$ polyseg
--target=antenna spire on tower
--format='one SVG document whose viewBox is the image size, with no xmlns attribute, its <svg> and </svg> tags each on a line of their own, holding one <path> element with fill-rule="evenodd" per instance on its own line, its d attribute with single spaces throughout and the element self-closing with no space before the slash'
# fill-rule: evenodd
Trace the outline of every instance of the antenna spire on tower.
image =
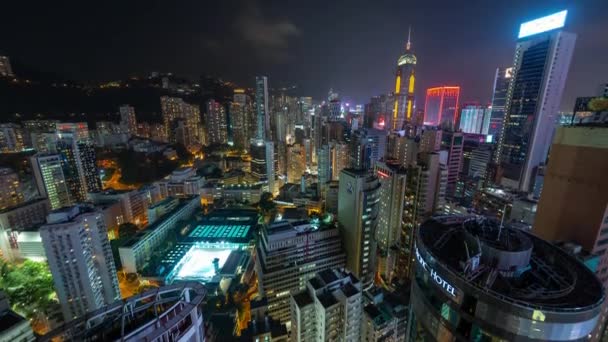
<svg viewBox="0 0 608 342">
<path fill-rule="evenodd" d="M 411 24 L 408 29 L 408 40 L 406 46 L 406 50 L 410 50 L 411 44 Z"/>
</svg>

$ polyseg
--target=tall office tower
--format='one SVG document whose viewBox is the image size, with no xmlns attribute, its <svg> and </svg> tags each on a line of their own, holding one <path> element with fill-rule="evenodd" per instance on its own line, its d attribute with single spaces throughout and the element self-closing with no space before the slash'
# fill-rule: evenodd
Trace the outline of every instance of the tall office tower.
<svg viewBox="0 0 608 342">
<path fill-rule="evenodd" d="M 571 127 L 558 127 L 551 148 L 551 155 L 544 176 L 544 183 L 532 231 L 536 235 L 549 241 L 570 241 L 580 245 L 585 250 L 600 256 L 600 261 L 596 271 L 605 288 L 608 287 L 608 255 L 605 251 L 607 246 L 606 234 L 608 230 L 608 179 L 605 174 L 608 169 L 608 127 L 598 127 L 569 126 Z M 606 320 L 606 312 L 602 312 L 602 321 Z"/>
<path fill-rule="evenodd" d="M 493 92 L 491 106 L 490 126 L 487 134 L 492 136 L 492 142 L 496 142 L 500 140 L 500 136 L 505 115 L 505 108 L 509 86 L 512 79 L 513 71 L 512 66 L 507 68 L 497 68 L 494 80 Z"/>
<path fill-rule="evenodd" d="M 488 134 L 490 123 L 491 108 L 485 106 L 475 105 L 464 105 L 461 111 L 460 118 L 460 130 L 465 133 L 480 134 Z"/>
<path fill-rule="evenodd" d="M 416 56 L 410 51 L 411 47 L 411 28 L 408 34 L 408 39 L 405 53 L 399 57 L 397 65 L 395 87 L 395 102 L 393 110 L 392 126 L 392 130 L 401 130 L 406 121 L 411 121 L 414 107 L 414 97 L 415 75 L 414 68 L 417 62 Z"/>
<path fill-rule="evenodd" d="M 265 180 L 267 179 L 266 156 L 265 145 L 263 141 L 259 141 L 255 139 L 252 139 L 252 143 L 250 147 L 249 153 L 251 157 L 251 174 L 260 180 L 264 179 Z"/>
<path fill-rule="evenodd" d="M 12 77 L 14 76 L 9 58 L 10 57 L 4 56 L 0 56 L 0 76 L 5 77 Z"/>
<path fill-rule="evenodd" d="M 24 201 L 24 195 L 21 189 L 19 178 L 17 174 L 13 169 L 1 167 L 0 170 L 0 189 L 3 189 L 0 193 L 0 210 L 3 210 L 7 208 L 16 206 Z"/>
<path fill-rule="evenodd" d="M 316 227 L 306 222 L 292 223 L 283 221 L 262 226 L 256 250 L 255 266 L 258 277 L 258 288 L 261 296 L 266 296 L 268 301 L 268 311 L 273 318 L 289 325 L 290 317 L 289 299 L 290 293 L 294 293 L 305 289 L 308 280 L 315 277 L 315 273 L 328 269 L 344 267 L 345 259 L 339 229 L 333 226 L 326 226 Z"/>
<path fill-rule="evenodd" d="M 108 234 L 102 213 L 86 206 L 73 206 L 52 211 L 47 218 L 47 223 L 40 228 L 40 233 L 64 318 L 67 321 L 84 315 L 88 312 L 112 303 L 120 298 L 117 275 L 108 239 Z"/>
<path fill-rule="evenodd" d="M 344 244 L 347 256 L 347 268 L 353 272 L 362 282 L 366 287 L 372 284 L 375 276 L 376 256 L 376 244 L 375 237 L 378 219 L 381 184 L 376 176 L 367 170 L 343 169 L 340 175 L 339 185 L 338 220 L 343 230 Z"/>
<path fill-rule="evenodd" d="M 430 153 L 439 151 L 441 148 L 441 144 L 443 131 L 440 130 L 435 127 L 426 127 L 421 134 L 420 145 L 419 152 L 423 152 Z"/>
<path fill-rule="evenodd" d="M 255 99 L 256 105 L 257 123 L 257 127 L 256 138 L 262 140 L 271 139 L 270 128 L 270 116 L 268 103 L 269 99 L 268 90 L 268 81 L 266 76 L 256 76 L 256 88 Z"/>
<path fill-rule="evenodd" d="M 35 178 L 38 190 L 41 196 L 48 198 L 52 209 L 56 209 L 73 204 L 76 200 L 72 198 L 65 179 L 62 160 L 64 160 L 60 154 L 37 154 L 31 157 L 31 163 Z"/>
<path fill-rule="evenodd" d="M 323 107 L 324 111 L 322 114 L 328 118 L 328 121 L 338 121 L 342 119 L 341 106 L 341 101 L 337 98 L 337 94 L 335 94 L 336 97 L 334 98 L 329 99 L 327 104 Z M 332 95 L 330 90 L 330 96 Z"/>
<path fill-rule="evenodd" d="M 445 165 L 441 164 L 439 153 L 422 153 L 418 164 L 410 166 L 407 171 L 407 184 L 403 217 L 404 227 L 402 237 L 402 247 L 397 269 L 399 278 L 403 280 L 411 279 L 410 278 L 413 267 L 412 261 L 414 258 L 414 245 L 416 230 L 423 221 L 430 217 L 437 211 L 442 208 L 445 203 L 445 195 L 447 184 L 447 170 Z"/>
<path fill-rule="evenodd" d="M 355 169 L 372 169 L 375 162 L 383 159 L 386 149 L 387 132 L 383 130 L 371 129 L 367 129 L 363 128 L 353 132 L 351 139 L 350 166 Z"/>
<path fill-rule="evenodd" d="M 219 144 L 225 144 L 228 142 L 227 125 L 227 120 L 224 106 L 214 100 L 209 100 L 206 106 L 205 119 L 207 134 L 206 140 L 208 145 Z"/>
<path fill-rule="evenodd" d="M 417 154 L 419 150 L 420 140 L 418 137 L 411 137 L 401 134 L 401 132 L 395 132 L 388 135 L 387 148 L 387 154 L 386 159 L 391 160 L 402 166 L 408 166 L 416 163 Z"/>
<path fill-rule="evenodd" d="M 250 138 L 248 131 L 249 127 L 248 119 L 246 110 L 245 106 L 238 102 L 231 102 L 229 105 L 230 122 L 232 135 L 232 141 L 235 147 L 242 149 L 247 149 Z"/>
<path fill-rule="evenodd" d="M 456 129 L 458 122 L 458 107 L 460 88 L 459 86 L 441 86 L 427 89 L 424 115 L 424 125 L 434 126 L 438 126 L 443 129 L 452 130 Z"/>
<path fill-rule="evenodd" d="M 22 131 L 21 127 L 17 124 L 13 123 L 2 123 L 0 126 L 0 152 L 4 153 L 21 152 L 24 147 Z"/>
<path fill-rule="evenodd" d="M 380 181 L 381 186 L 379 196 L 378 225 L 376 231 L 376 238 L 379 258 L 378 267 L 378 272 L 387 283 L 391 284 L 395 273 L 395 269 L 398 258 L 398 252 L 401 245 L 401 239 L 406 188 L 406 170 L 401 164 L 389 164 L 382 162 L 377 162 L 375 166 L 375 172 Z"/>
<path fill-rule="evenodd" d="M 604 295 L 601 284 L 585 265 L 558 247 L 524 230 L 505 226 L 497 222 L 474 217 L 444 216 L 422 223 L 416 238 L 415 257 L 416 268 L 411 287 L 408 340 L 413 341 L 587 341 L 598 320 Z"/>
<path fill-rule="evenodd" d="M 495 159 L 502 169 L 502 185 L 528 192 L 533 186 L 534 174 L 540 164 L 545 164 L 555 124 L 555 115 L 558 111 L 577 35 L 560 30 L 565 24 L 567 10 L 545 17 L 521 24 L 515 52 L 513 78 L 507 95 L 504 124 Z"/>
<path fill-rule="evenodd" d="M 127 132 L 128 134 L 133 136 L 137 135 L 137 123 L 135 111 L 134 107 L 127 105 L 123 105 L 119 107 L 120 117 L 120 125 L 123 132 Z"/>
<path fill-rule="evenodd" d="M 361 341 L 361 335 L 362 329 L 361 324 L 363 309 L 362 284 L 353 274 L 341 269 L 329 269 L 318 272 L 316 276 L 307 281 L 306 290 L 290 295 L 291 323 L 291 341 L 297 342 L 318 341 Z"/>
<path fill-rule="evenodd" d="M 446 193 L 448 197 L 453 196 L 454 194 L 459 175 L 462 169 L 464 138 L 462 132 L 443 132 L 441 143 L 441 150 L 447 151 L 447 163 L 446 163 L 448 174 L 448 179 Z"/>
<path fill-rule="evenodd" d="M 306 157 L 304 148 L 298 144 L 296 144 L 287 146 L 287 162 L 288 166 L 287 171 L 287 175 L 288 183 L 292 183 L 296 184 L 300 182 L 302 176 L 306 171 Z"/>
</svg>

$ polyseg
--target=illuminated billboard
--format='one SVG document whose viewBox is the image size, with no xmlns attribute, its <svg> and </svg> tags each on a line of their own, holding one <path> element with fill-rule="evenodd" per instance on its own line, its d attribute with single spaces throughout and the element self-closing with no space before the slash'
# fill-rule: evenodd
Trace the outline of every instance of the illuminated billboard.
<svg viewBox="0 0 608 342">
<path fill-rule="evenodd" d="M 519 33 L 518 38 L 522 38 L 544 32 L 563 27 L 565 23 L 565 21 L 567 14 L 567 10 L 565 10 L 541 18 L 526 22 L 521 24 Z"/>
</svg>

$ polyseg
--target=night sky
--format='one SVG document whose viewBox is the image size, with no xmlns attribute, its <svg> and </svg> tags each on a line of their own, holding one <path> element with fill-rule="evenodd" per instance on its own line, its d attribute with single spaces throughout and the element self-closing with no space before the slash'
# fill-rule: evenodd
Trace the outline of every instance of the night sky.
<svg viewBox="0 0 608 342">
<path fill-rule="evenodd" d="M 561 108 L 571 110 L 576 96 L 596 94 L 599 83 L 608 81 L 608 0 L 552 1 L 547 0 L 477 1 L 360 1 L 356 0 L 340 1 L 140 1 L 124 0 L 96 2 L 96 8 L 87 1 L 10 1 L 3 4 L 0 25 L 0 51 L 23 64 L 45 71 L 55 72 L 79 81 L 123 79 L 130 75 L 155 71 L 172 72 L 195 80 L 204 72 L 251 87 L 256 74 L 267 74 L 271 86 L 299 85 L 298 94 L 322 98 L 331 86 L 345 98 L 358 103 L 367 102 L 370 96 L 391 91 L 397 57 L 404 51 L 408 25 L 412 25 L 412 47 L 418 58 L 417 77 L 417 94 L 420 99 L 426 87 L 444 84 L 462 85 L 462 100 L 490 101 L 494 69 L 512 63 L 517 31 L 521 22 L 564 9 L 570 10 L 565 29 L 579 35 Z"/>
</svg>

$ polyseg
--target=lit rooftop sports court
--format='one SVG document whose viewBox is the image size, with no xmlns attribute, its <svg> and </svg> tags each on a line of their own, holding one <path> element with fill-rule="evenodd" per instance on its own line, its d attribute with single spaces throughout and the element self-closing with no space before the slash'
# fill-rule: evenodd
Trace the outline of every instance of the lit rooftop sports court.
<svg viewBox="0 0 608 342">
<path fill-rule="evenodd" d="M 206 224 L 197 226 L 189 235 L 190 238 L 211 239 L 239 239 L 246 238 L 252 225 L 210 225 Z"/>
</svg>

